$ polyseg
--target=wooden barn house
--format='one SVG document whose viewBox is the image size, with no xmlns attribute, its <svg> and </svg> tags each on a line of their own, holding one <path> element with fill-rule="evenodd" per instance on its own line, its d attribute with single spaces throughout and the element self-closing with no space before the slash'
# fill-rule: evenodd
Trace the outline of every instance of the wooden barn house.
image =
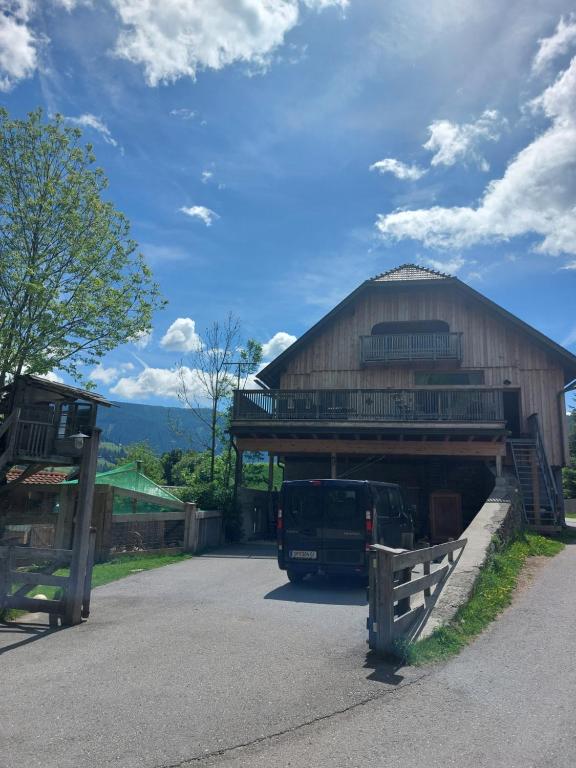
<svg viewBox="0 0 576 768">
<path fill-rule="evenodd" d="M 576 356 L 455 277 L 413 265 L 404 265 L 366 281 L 257 375 L 263 389 L 236 391 L 232 429 L 238 451 L 265 451 L 285 463 L 285 480 L 332 477 L 400 482 L 414 508 L 419 534 L 436 541 L 458 536 L 481 507 L 494 485 L 494 477 L 505 471 L 516 474 L 528 523 L 541 528 L 563 525 L 561 470 L 568 458 L 564 395 L 576 377 Z"/>
</svg>

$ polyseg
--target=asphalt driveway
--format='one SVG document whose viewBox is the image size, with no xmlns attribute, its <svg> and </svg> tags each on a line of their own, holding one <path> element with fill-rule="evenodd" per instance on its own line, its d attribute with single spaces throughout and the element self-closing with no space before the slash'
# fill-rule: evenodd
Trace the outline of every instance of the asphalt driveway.
<svg viewBox="0 0 576 768">
<path fill-rule="evenodd" d="M 396 687 L 407 676 L 366 666 L 366 590 L 345 582 L 292 586 L 277 566 L 272 546 L 230 549 L 153 571 L 141 573 L 93 591 L 91 620 L 81 626 L 47 634 L 0 628 L 0 663 L 2 686 L 0 705 L 0 766 L 5 767 L 79 768 L 109 766 L 152 768 L 172 765 L 287 730 L 346 709 Z M 421 673 L 408 672 L 409 680 Z"/>
<path fill-rule="evenodd" d="M 182 768 L 202 765 L 223 768 L 292 768 L 303 766 L 318 768 L 412 768 L 416 766 L 473 768 L 572 768 L 576 760 L 574 717 L 576 671 L 569 657 L 576 629 L 576 544 L 542 565 L 531 583 L 524 586 L 509 609 L 477 641 L 450 663 L 421 671 L 373 665 L 366 655 L 364 590 L 344 584 L 289 585 L 266 549 L 228 550 L 126 579 L 94 591 L 92 618 L 85 625 L 38 637 L 14 629 L 0 630 L 1 695 L 0 700 L 0 767 L 82 768 L 108 766 L 127 768 Z"/>
</svg>

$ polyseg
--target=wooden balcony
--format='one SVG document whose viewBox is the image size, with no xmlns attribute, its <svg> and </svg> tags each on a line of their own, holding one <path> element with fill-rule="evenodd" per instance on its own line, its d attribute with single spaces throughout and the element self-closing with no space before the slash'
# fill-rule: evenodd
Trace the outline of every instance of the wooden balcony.
<svg viewBox="0 0 576 768">
<path fill-rule="evenodd" d="M 409 423 L 495 424 L 504 422 L 502 391 L 498 390 L 453 387 L 449 388 L 432 388 L 361 390 L 243 390 L 234 392 L 234 422 L 239 425 L 250 422 L 294 422 Z"/>
<path fill-rule="evenodd" d="M 362 365 L 395 363 L 402 362 L 422 361 L 426 362 L 443 361 L 461 362 L 462 356 L 462 333 L 431 332 L 430 333 L 380 334 L 360 337 L 361 346 L 360 351 Z"/>
<path fill-rule="evenodd" d="M 93 405 L 85 403 L 57 403 L 34 406 L 28 405 L 14 409 L 0 425 L 0 442 L 4 450 L 0 452 L 0 463 L 27 463 L 36 462 L 41 463 L 52 462 L 56 464 L 69 463 L 80 456 L 80 449 L 75 446 L 72 436 L 76 433 L 89 430 L 93 417 L 92 413 Z"/>
</svg>

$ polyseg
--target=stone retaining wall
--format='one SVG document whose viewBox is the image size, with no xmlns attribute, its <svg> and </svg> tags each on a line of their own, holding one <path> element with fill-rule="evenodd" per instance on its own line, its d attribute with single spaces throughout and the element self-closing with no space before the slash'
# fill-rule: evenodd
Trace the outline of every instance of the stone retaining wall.
<svg viewBox="0 0 576 768">
<path fill-rule="evenodd" d="M 460 536 L 468 540 L 458 562 L 448 579 L 420 634 L 420 639 L 428 636 L 438 627 L 447 623 L 452 619 L 460 607 L 468 601 L 480 572 L 492 550 L 495 536 L 504 541 L 510 540 L 523 526 L 522 509 L 515 477 L 503 476 L 496 479 L 493 491 L 467 529 Z"/>
</svg>

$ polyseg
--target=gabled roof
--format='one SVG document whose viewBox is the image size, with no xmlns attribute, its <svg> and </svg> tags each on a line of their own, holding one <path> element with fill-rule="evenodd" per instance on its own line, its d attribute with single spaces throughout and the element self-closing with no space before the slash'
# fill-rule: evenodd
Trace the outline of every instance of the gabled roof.
<svg viewBox="0 0 576 768">
<path fill-rule="evenodd" d="M 282 353 L 257 374 L 257 379 L 270 387 L 278 387 L 280 374 L 287 361 L 300 351 L 314 336 L 324 328 L 362 293 L 368 289 L 395 289 L 399 287 L 410 287 L 426 285 L 431 288 L 447 285 L 451 285 L 484 304 L 486 308 L 504 319 L 532 337 L 535 342 L 560 359 L 565 372 L 566 383 L 576 379 L 576 356 L 528 324 L 454 276 L 435 271 L 415 264 L 404 264 L 365 281 L 361 284 Z"/>
<path fill-rule="evenodd" d="M 374 277 L 371 281 L 378 282 L 417 280 L 441 280 L 450 279 L 452 276 L 420 266 L 412 264 L 404 264 Z"/>
<path fill-rule="evenodd" d="M 95 392 L 85 390 L 58 382 L 55 382 L 37 375 L 25 374 L 17 378 L 28 384 L 60 395 L 73 400 L 83 400 L 107 407 L 111 407 L 111 403 L 103 396 Z M 4 388 L 8 391 L 14 384 L 10 383 Z"/>
</svg>

